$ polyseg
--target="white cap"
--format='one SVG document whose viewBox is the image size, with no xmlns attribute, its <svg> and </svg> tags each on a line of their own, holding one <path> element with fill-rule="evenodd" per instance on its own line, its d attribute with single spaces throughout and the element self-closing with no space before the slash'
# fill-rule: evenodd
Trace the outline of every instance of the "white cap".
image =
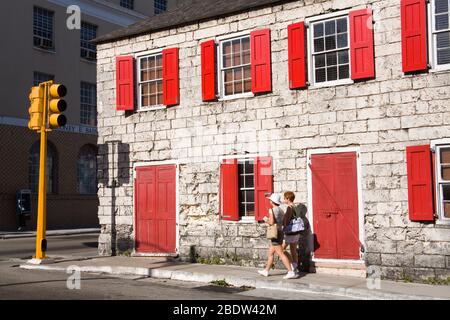
<svg viewBox="0 0 450 320">
<path fill-rule="evenodd" d="M 272 194 L 267 198 L 276 204 L 281 205 L 282 202 L 280 194 L 272 193 L 274 194 Z"/>
</svg>

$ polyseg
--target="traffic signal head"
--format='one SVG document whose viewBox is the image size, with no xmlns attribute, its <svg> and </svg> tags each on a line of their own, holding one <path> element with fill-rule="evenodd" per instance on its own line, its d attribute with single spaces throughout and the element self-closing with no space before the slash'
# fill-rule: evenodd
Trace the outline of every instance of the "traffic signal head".
<svg viewBox="0 0 450 320">
<path fill-rule="evenodd" d="M 61 99 L 63 97 L 67 94 L 67 89 L 64 85 L 56 84 L 52 84 L 49 89 L 49 113 L 48 117 L 49 121 L 49 128 L 54 129 L 61 127 L 66 125 L 67 121 L 66 116 L 61 114 L 63 112 L 67 109 L 67 104 L 65 100 Z"/>
<path fill-rule="evenodd" d="M 44 96 L 45 94 L 44 87 L 40 86 L 31 87 L 31 91 L 29 97 L 30 102 L 30 106 L 29 110 L 30 120 L 28 124 L 29 129 L 37 131 L 41 129 L 44 125 L 43 117 L 44 105 Z"/>
</svg>

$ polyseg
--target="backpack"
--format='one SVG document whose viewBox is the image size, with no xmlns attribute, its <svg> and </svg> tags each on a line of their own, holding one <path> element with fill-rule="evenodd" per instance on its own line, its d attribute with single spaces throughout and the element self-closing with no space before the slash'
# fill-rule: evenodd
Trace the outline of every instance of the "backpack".
<svg viewBox="0 0 450 320">
<path fill-rule="evenodd" d="M 305 230 L 304 220 L 303 222 L 303 220 L 300 213 L 297 212 L 296 208 L 292 208 L 293 212 L 294 212 L 292 217 L 288 225 L 286 225 L 283 229 L 284 234 L 287 235 L 296 235 L 302 233 L 300 232 Z"/>
</svg>

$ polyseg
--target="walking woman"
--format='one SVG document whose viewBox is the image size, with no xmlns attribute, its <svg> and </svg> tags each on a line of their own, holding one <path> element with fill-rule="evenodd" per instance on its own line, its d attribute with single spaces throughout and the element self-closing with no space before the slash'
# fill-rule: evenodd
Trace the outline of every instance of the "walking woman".
<svg viewBox="0 0 450 320">
<path fill-rule="evenodd" d="M 280 194 L 272 194 L 269 198 L 272 207 L 269 211 L 269 218 L 265 217 L 265 221 L 268 225 L 272 225 L 276 223 L 278 227 L 278 237 L 275 239 L 271 239 L 271 243 L 270 247 L 268 251 L 268 258 L 266 268 L 258 271 L 259 274 L 266 277 L 269 275 L 269 271 L 273 264 L 274 258 L 274 254 L 277 254 L 288 271 L 288 273 L 282 279 L 291 279 L 297 277 L 296 273 L 292 270 L 291 264 L 288 258 L 283 251 L 282 247 L 284 235 L 282 229 L 282 222 L 284 213 L 282 209 L 278 206 L 282 203 Z"/>
</svg>

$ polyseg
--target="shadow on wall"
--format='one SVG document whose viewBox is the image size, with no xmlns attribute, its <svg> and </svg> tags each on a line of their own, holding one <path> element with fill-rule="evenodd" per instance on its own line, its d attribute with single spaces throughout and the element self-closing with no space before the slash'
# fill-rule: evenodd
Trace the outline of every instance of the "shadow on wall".
<svg viewBox="0 0 450 320">
<path fill-rule="evenodd" d="M 104 189 L 104 202 L 108 203 L 107 198 L 110 193 L 109 206 L 103 207 L 111 210 L 101 212 L 105 215 L 110 215 L 110 220 L 107 224 L 102 226 L 102 234 L 110 234 L 110 241 L 107 243 L 99 241 L 99 253 L 102 255 L 115 255 L 119 252 L 127 251 L 133 245 L 128 232 L 123 232 L 123 226 L 116 224 L 116 217 L 119 208 L 116 203 L 117 193 L 117 189 L 129 184 L 131 168 L 130 161 L 130 148 L 129 144 L 125 144 L 120 141 L 109 141 L 102 144 L 98 145 L 98 180 Z M 110 188 L 111 192 L 106 191 Z"/>
</svg>

